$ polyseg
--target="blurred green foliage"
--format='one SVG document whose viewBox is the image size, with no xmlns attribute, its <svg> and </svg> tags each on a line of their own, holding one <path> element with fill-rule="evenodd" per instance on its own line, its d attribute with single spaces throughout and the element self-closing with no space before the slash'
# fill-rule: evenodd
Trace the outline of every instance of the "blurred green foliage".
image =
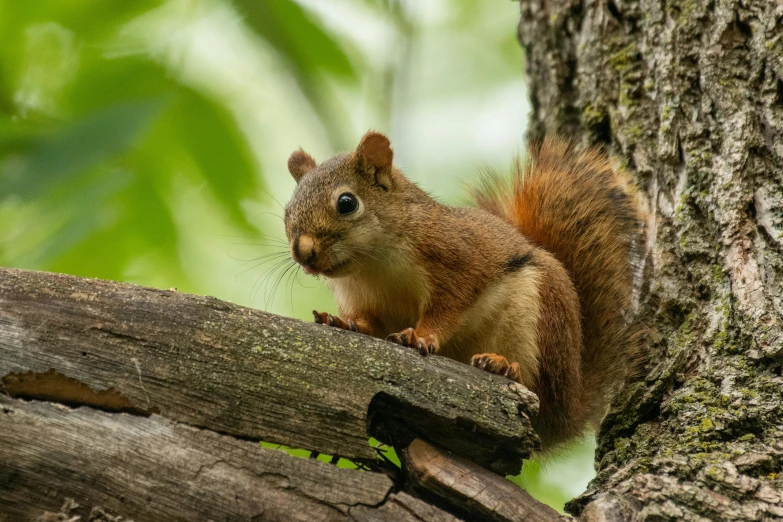
<svg viewBox="0 0 783 522">
<path fill-rule="evenodd" d="M 171 204 L 174 176 L 183 176 L 209 193 L 237 230 L 250 235 L 254 230 L 240 204 L 247 197 L 258 198 L 262 185 L 256 161 L 243 134 L 225 105 L 174 77 L 164 65 L 140 52 L 117 57 L 109 53 L 123 25 L 158 6 L 159 2 L 145 1 L 114 3 L 92 0 L 72 5 L 59 1 L 0 2 L 0 21 L 5 48 L 0 63 L 2 114 L 0 149 L 2 156 L 0 194 L 5 197 L 3 241 L 0 245 L 0 263 L 24 266 L 110 279 L 127 279 L 125 269 L 142 254 L 149 259 L 150 269 L 173 284 L 188 288 L 195 286 L 183 272 L 178 249 L 180 230 Z M 303 9 L 292 2 L 278 0 L 257 5 L 275 5 L 276 19 L 286 30 L 260 23 L 253 25 L 289 59 L 302 85 L 313 85 L 320 74 L 354 74 L 348 59 L 325 33 L 309 22 L 307 35 L 293 29 L 306 19 Z M 309 57 L 302 50 L 310 38 L 331 44 L 330 50 Z M 20 220 L 16 210 L 26 215 Z"/>
<path fill-rule="evenodd" d="M 508 161 L 521 142 L 526 108 L 521 51 L 516 41 L 517 5 L 507 0 L 478 1 L 314 0 L 136 0 L 129 2 L 38 0 L 0 0 L 0 217 L 0 265 L 54 271 L 207 294 L 307 319 L 312 308 L 333 309 L 332 299 L 321 283 L 308 280 L 289 265 L 282 224 L 282 204 L 294 186 L 285 169 L 285 157 L 300 144 L 322 159 L 340 149 L 350 149 L 368 127 L 391 133 L 398 163 L 421 185 L 446 201 L 454 202 L 481 162 Z M 529 462 L 516 482 L 556 508 L 580 490 L 590 475 L 592 446 L 587 442 L 559 462 Z"/>
</svg>

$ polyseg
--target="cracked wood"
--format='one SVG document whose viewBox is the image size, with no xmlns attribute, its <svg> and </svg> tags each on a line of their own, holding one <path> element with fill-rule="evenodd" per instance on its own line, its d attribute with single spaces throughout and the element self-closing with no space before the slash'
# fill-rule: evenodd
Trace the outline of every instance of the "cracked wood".
<svg viewBox="0 0 783 522">
<path fill-rule="evenodd" d="M 567 521 L 568 517 L 559 515 L 554 509 L 532 498 L 528 493 L 511 482 L 490 472 L 471 462 L 428 444 L 420 439 L 415 439 L 401 454 L 408 482 L 406 487 L 427 497 L 433 497 L 456 507 L 460 513 L 464 513 L 467 520 L 483 520 L 497 522 L 544 522 Z"/>
<path fill-rule="evenodd" d="M 269 441 L 365 461 L 376 458 L 367 442 L 368 435 L 404 446 L 418 435 L 503 474 L 519 472 L 522 459 L 539 445 L 527 416 L 538 409 L 535 395 L 515 383 L 442 357 L 422 357 L 413 351 L 374 338 L 273 315 L 210 298 L 77 277 L 13 269 L 0 269 L 0 378 L 7 394 L 78 404 L 90 404 L 110 410 L 160 415 L 181 422 L 246 439 Z"/>
<path fill-rule="evenodd" d="M 91 513 L 102 512 L 110 516 L 97 518 L 170 522 L 204 520 L 369 521 L 417 521 L 456 522 L 455 517 L 403 492 L 395 492 L 393 482 L 384 474 L 340 468 L 320 461 L 290 457 L 284 452 L 260 448 L 258 444 L 173 422 L 156 415 L 146 418 L 119 413 L 107 413 L 83 407 L 75 410 L 59 405 L 37 401 L 27 402 L 0 395 L 0 520 L 36 520 L 46 512 L 55 513 L 64 505 L 68 520 L 80 516 L 86 521 Z"/>
</svg>

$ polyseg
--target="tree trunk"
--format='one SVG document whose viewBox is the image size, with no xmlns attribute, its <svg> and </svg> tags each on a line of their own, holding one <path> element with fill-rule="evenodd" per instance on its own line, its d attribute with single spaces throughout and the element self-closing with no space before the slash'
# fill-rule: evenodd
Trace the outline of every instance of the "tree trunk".
<svg viewBox="0 0 783 522">
<path fill-rule="evenodd" d="M 780 364 L 783 357 L 783 14 L 783 4 L 773 0 L 522 0 L 519 36 L 527 54 L 527 68 L 533 108 L 529 134 L 535 140 L 547 133 L 574 134 L 586 142 L 605 144 L 635 177 L 647 217 L 642 259 L 638 268 L 636 310 L 650 328 L 642 376 L 627 386 L 602 426 L 596 460 L 598 475 L 587 492 L 568 506 L 588 520 L 765 520 L 783 517 L 783 381 Z"/>
</svg>

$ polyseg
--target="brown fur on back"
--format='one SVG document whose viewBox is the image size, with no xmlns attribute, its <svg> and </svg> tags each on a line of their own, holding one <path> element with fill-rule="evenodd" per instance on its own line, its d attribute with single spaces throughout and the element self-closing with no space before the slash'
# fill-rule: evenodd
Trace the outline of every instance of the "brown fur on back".
<svg viewBox="0 0 783 522">
<path fill-rule="evenodd" d="M 548 424 L 551 429 L 566 426 L 561 438 L 556 432 L 541 435 L 552 442 L 570 437 L 588 421 L 596 425 L 603 416 L 615 387 L 624 381 L 629 365 L 637 356 L 637 326 L 629 322 L 625 316 L 631 304 L 632 288 L 632 241 L 639 228 L 639 214 L 635 202 L 626 191 L 624 180 L 613 168 L 607 156 L 597 148 L 578 151 L 565 140 L 550 138 L 534 149 L 524 163 L 517 163 L 511 187 L 496 178 L 488 180 L 473 196 L 480 207 L 501 217 L 512 224 L 535 244 L 549 251 L 567 270 L 579 296 L 578 311 L 581 315 L 582 337 L 581 364 L 582 392 L 578 398 L 580 417 Z M 543 354 L 540 364 L 558 364 L 557 357 L 546 357 L 548 341 L 540 337 L 539 344 Z M 559 325 L 545 323 L 547 314 L 543 314 L 538 330 L 544 336 Z M 542 402 L 547 400 L 546 393 L 557 395 L 568 390 L 552 390 L 543 392 Z M 552 388 L 563 384 L 550 380 Z"/>
</svg>

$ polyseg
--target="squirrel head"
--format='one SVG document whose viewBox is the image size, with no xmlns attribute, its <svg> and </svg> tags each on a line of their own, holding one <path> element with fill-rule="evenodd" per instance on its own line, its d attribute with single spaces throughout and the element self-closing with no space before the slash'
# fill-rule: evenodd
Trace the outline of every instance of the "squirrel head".
<svg viewBox="0 0 783 522">
<path fill-rule="evenodd" d="M 292 256 L 310 274 L 322 274 L 328 277 L 342 277 L 359 268 L 362 260 L 378 259 L 379 252 L 389 241 L 387 229 L 389 221 L 385 214 L 389 211 L 391 199 L 402 190 L 407 182 L 403 175 L 392 166 L 393 153 L 388 138 L 382 134 L 371 131 L 364 135 L 354 152 L 346 154 L 338 154 L 318 165 L 312 157 L 301 149 L 292 153 L 288 161 L 288 169 L 297 183 L 293 196 L 285 208 L 285 228 Z"/>
</svg>

